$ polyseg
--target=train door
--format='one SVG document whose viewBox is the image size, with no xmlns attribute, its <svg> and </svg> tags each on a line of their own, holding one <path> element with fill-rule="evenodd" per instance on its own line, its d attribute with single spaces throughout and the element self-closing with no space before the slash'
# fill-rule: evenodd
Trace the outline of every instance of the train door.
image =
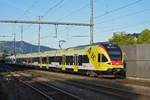
<svg viewBox="0 0 150 100">
<path fill-rule="evenodd" d="M 49 69 L 49 57 L 47 55 L 46 60 L 46 69 Z"/>
<path fill-rule="evenodd" d="M 26 58 L 26 67 L 28 67 L 28 58 Z"/>
<path fill-rule="evenodd" d="M 42 57 L 40 57 L 40 68 L 42 68 Z"/>
<path fill-rule="evenodd" d="M 66 69 L 66 64 L 65 66 L 66 60 L 66 56 L 62 56 L 62 70 L 65 71 Z"/>
<path fill-rule="evenodd" d="M 78 55 L 74 55 L 73 59 L 74 65 L 74 71 L 77 72 L 78 72 Z"/>
<path fill-rule="evenodd" d="M 102 65 L 102 54 L 98 53 L 98 67 L 101 67 Z"/>
<path fill-rule="evenodd" d="M 30 65 L 32 68 L 32 56 L 30 59 Z"/>
</svg>

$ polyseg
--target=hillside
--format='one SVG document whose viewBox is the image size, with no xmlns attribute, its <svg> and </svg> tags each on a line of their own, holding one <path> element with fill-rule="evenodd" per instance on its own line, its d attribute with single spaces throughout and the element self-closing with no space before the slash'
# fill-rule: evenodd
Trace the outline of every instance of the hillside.
<svg viewBox="0 0 150 100">
<path fill-rule="evenodd" d="M 29 43 L 22 41 L 16 41 L 16 53 L 19 54 L 21 50 L 21 46 L 24 54 L 29 53 L 38 52 L 38 46 L 37 45 L 33 45 Z M 2 51 L 6 50 L 8 50 L 6 51 L 10 53 L 14 51 L 14 42 L 12 41 L 0 41 L 0 52 L 4 52 Z M 54 48 L 50 48 L 45 46 L 40 46 L 41 52 L 47 51 L 54 50 Z"/>
</svg>

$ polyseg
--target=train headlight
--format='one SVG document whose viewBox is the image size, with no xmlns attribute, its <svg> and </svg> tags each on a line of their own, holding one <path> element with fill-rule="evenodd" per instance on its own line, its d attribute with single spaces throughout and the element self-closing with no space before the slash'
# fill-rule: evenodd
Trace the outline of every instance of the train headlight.
<svg viewBox="0 0 150 100">
<path fill-rule="evenodd" d="M 107 64 L 112 65 L 112 62 L 108 62 Z"/>
</svg>

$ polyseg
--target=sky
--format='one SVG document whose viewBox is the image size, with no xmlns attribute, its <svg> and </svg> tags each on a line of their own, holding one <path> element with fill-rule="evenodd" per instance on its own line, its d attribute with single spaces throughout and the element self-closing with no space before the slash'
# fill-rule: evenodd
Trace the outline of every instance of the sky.
<svg viewBox="0 0 150 100">
<path fill-rule="evenodd" d="M 146 28 L 150 29 L 150 8 L 149 3 L 150 5 L 150 0 L 94 0 L 94 42 L 103 42 L 107 41 L 112 37 L 114 32 L 138 33 L 139 33 Z M 57 22 L 62 22 L 85 23 L 90 23 L 90 0 L 0 0 L 0 20 L 16 20 L 35 21 L 39 20 L 37 16 L 43 16 L 40 21 Z M 58 36 L 56 39 L 55 29 L 55 25 L 41 25 L 41 45 L 42 45 L 54 48 L 59 48 L 59 40 L 63 40 L 67 41 L 62 45 L 62 48 L 66 48 L 75 46 L 79 45 L 90 44 L 90 30 L 89 26 L 76 26 L 58 25 Z M 38 24 L 32 24 L 10 23 L 0 23 L 0 36 L 5 35 L 10 36 L 15 33 L 16 35 L 16 40 L 19 41 L 21 40 L 21 26 L 23 26 L 23 40 L 32 44 L 37 45 L 38 43 Z M 14 39 L 11 37 L 0 37 L 0 41 L 11 41 Z M 75 37 L 79 35 L 81 37 Z"/>
</svg>

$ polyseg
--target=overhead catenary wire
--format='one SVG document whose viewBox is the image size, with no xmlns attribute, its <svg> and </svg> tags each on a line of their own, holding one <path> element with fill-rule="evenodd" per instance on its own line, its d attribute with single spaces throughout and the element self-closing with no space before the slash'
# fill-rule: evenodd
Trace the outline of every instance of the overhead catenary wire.
<svg viewBox="0 0 150 100">
<path fill-rule="evenodd" d="M 88 3 L 83 6 L 71 12 L 65 16 L 57 20 L 59 20 L 59 21 L 67 18 L 68 17 L 69 17 L 75 13 L 82 10 L 88 6 L 90 4 Z"/>
<path fill-rule="evenodd" d="M 57 7 L 62 3 L 65 1 L 63 0 L 61 0 L 61 1 L 57 3 L 53 6 L 51 7 L 44 13 L 43 13 L 42 17 L 43 16 L 41 19 L 45 17 L 50 11 Z M 27 29 L 30 28 L 30 27 L 32 24 L 28 26 Z M 52 0 L 50 0 L 50 1 L 51 1 Z"/>
<path fill-rule="evenodd" d="M 61 0 L 53 6 L 48 9 L 42 16 L 44 17 L 52 10 L 57 7 L 65 1 L 63 0 Z"/>
<path fill-rule="evenodd" d="M 20 18 L 17 19 L 21 19 L 21 17 L 27 15 L 27 13 L 29 13 L 31 9 L 33 9 L 34 6 L 36 6 L 34 5 L 38 3 L 38 0 L 34 1 L 31 5 L 32 6 L 30 6 L 24 10 L 23 15 L 22 14 Z"/>
<path fill-rule="evenodd" d="M 106 22 L 109 22 L 113 20 L 113 21 L 124 18 L 131 16 L 137 15 L 138 14 L 143 13 L 147 11 L 150 11 L 150 8 L 146 8 L 148 9 L 145 9 L 138 11 L 126 14 L 126 15 L 116 17 L 116 18 L 109 19 L 105 21 L 102 21 L 94 24 L 102 24 Z"/>
<path fill-rule="evenodd" d="M 69 17 L 74 14 L 85 9 L 87 6 L 88 8 L 89 3 L 86 4 L 73 11 L 66 15 L 62 18 L 58 19 L 58 21 L 60 20 L 67 19 L 65 18 Z M 94 0 L 93 4 L 94 3 L 95 3 L 99 0 Z"/>
<path fill-rule="evenodd" d="M 144 24 L 149 24 L 150 22 L 150 20 L 148 20 L 143 22 L 137 23 L 128 24 L 120 25 L 116 25 L 118 26 L 122 26 L 120 27 L 115 28 L 115 30 L 123 29 L 129 28 L 137 26 L 146 25 Z M 109 32 L 114 31 L 114 29 L 108 29 L 101 31 L 97 32 L 97 33 L 102 32 Z"/>
<path fill-rule="evenodd" d="M 129 7 L 138 3 L 142 1 L 143 0 L 137 0 L 135 1 L 125 5 L 118 8 L 113 9 L 103 14 L 99 15 L 93 18 L 97 19 L 102 17 L 111 13 L 113 13 L 123 9 Z"/>
<path fill-rule="evenodd" d="M 86 4 L 75 10 L 71 12 L 62 18 L 61 18 L 57 20 L 62 20 L 67 18 L 68 17 L 69 17 L 75 13 L 76 13 L 82 10 L 87 7 L 88 7 L 89 3 Z M 79 29 L 83 27 L 77 27 L 74 29 Z M 62 32 L 66 30 L 66 29 L 62 30 L 59 32 Z M 95 0 L 94 3 L 95 3 L 99 0 Z M 69 31 L 73 26 L 71 26 L 69 30 L 68 28 Z"/>
</svg>

